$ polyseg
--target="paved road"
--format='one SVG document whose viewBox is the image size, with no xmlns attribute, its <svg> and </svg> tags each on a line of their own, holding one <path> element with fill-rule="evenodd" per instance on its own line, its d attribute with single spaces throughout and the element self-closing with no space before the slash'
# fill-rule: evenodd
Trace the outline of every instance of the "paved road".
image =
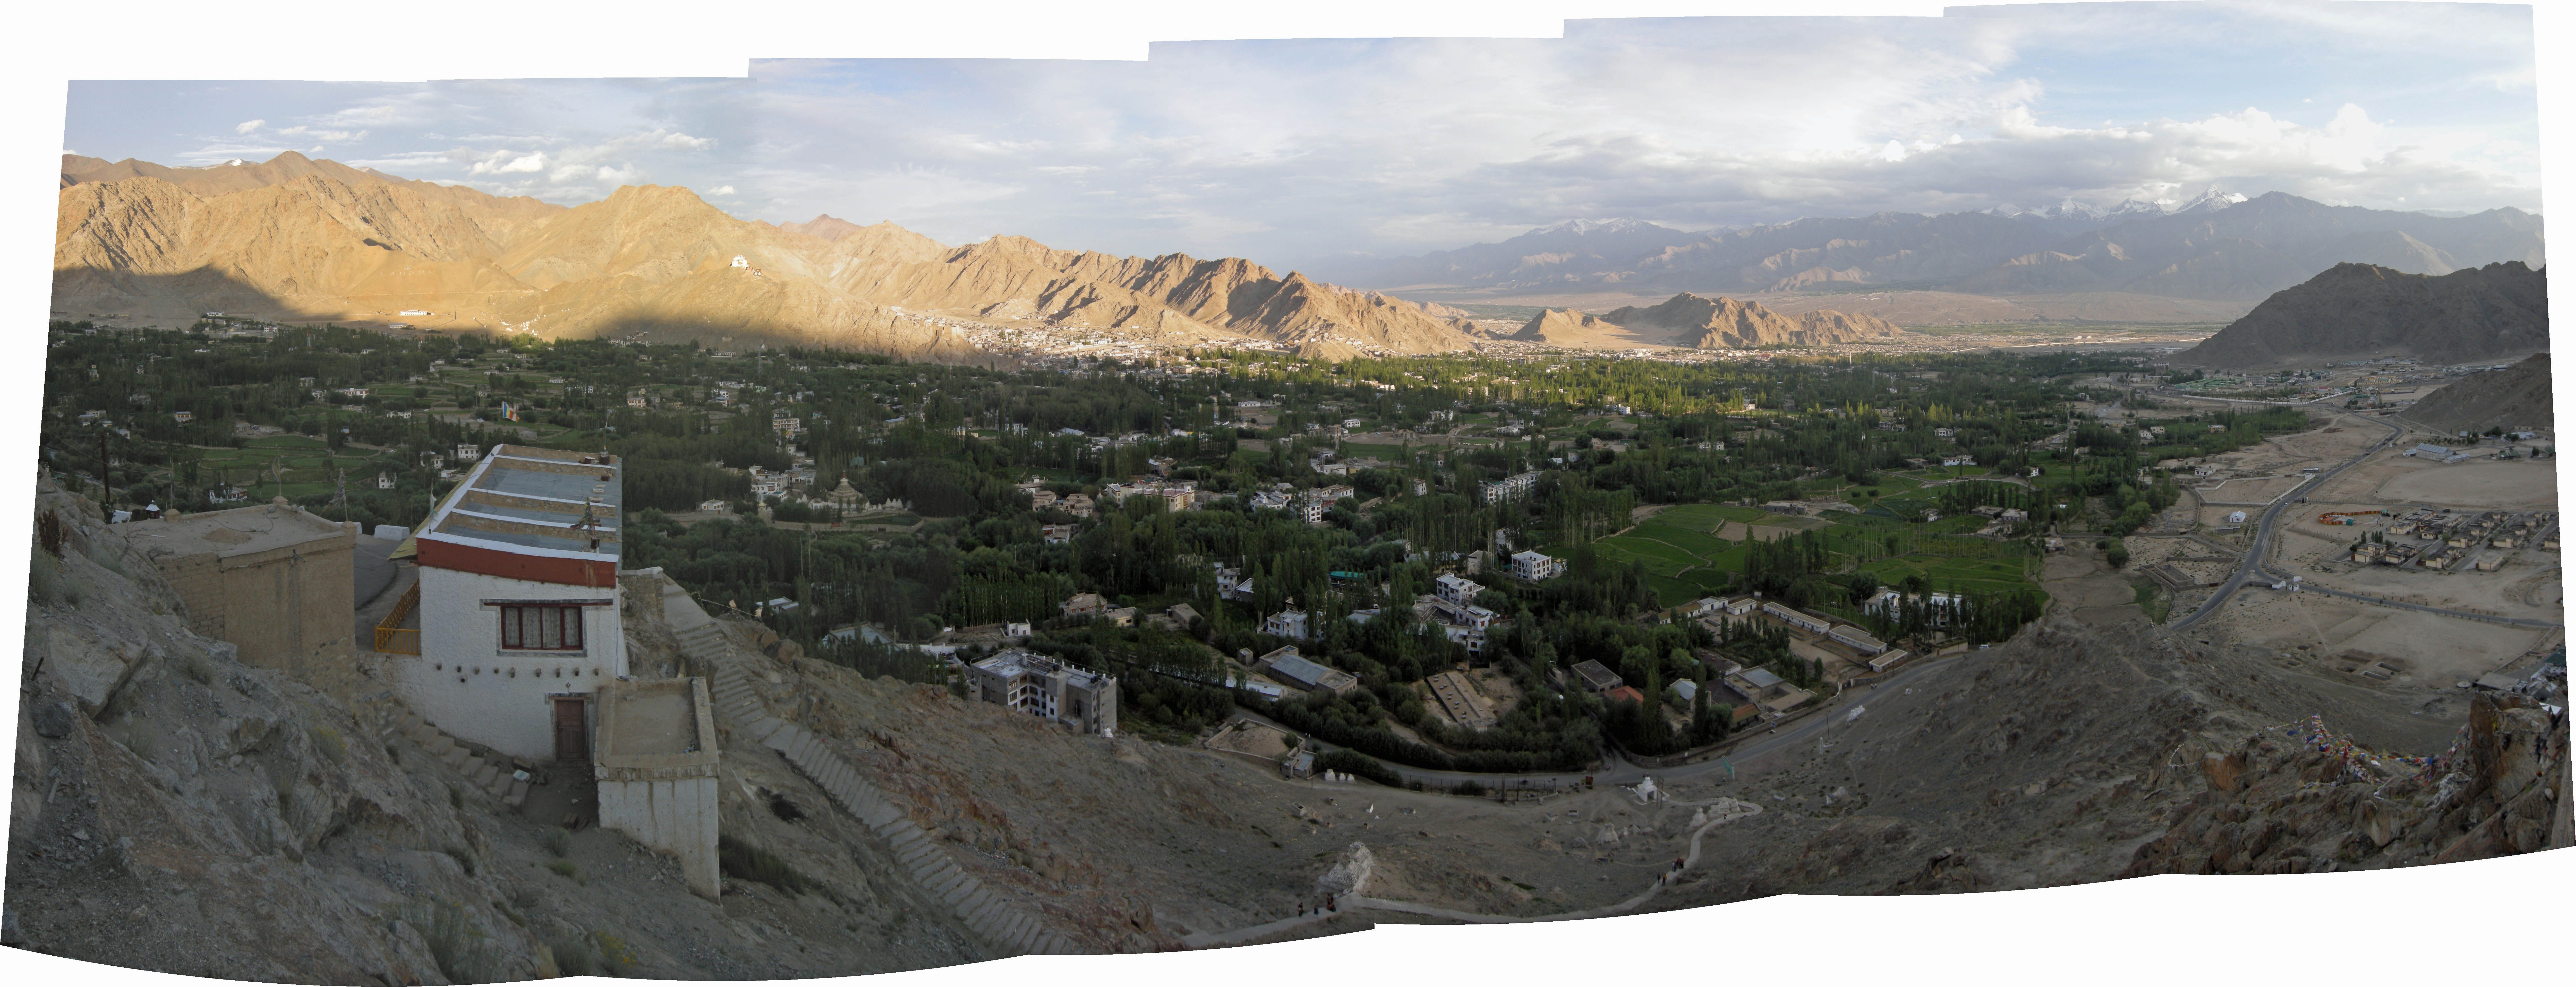
<svg viewBox="0 0 2576 987">
<path fill-rule="evenodd" d="M 2279 520 L 2285 511 L 2302 503 L 2306 495 L 2392 443 L 2405 433 L 2402 427 L 2374 418 L 2354 415 L 2359 421 L 2389 429 L 2389 434 L 2357 455 L 2334 467 L 2323 471 L 2273 502 L 2260 516 L 2254 538 L 2235 572 L 2191 614 L 2170 626 L 2176 629 L 2189 629 L 2210 617 L 2249 580 L 2265 573 L 2264 562 L 2269 553 Z M 2184 395 L 2176 396 L 2194 400 L 2265 404 L 2272 403 Z"/>
</svg>

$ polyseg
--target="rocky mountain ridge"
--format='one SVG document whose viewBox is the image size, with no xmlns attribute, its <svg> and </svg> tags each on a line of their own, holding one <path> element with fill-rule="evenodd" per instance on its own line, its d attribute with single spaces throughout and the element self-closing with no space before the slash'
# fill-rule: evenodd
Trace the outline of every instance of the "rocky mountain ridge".
<svg viewBox="0 0 2576 987">
<path fill-rule="evenodd" d="M 2405 418 L 2446 433 L 2481 433 L 2493 427 L 2514 430 L 2551 428 L 2555 417 L 2549 353 L 2539 353 L 2502 369 L 2492 369 L 2469 374 L 2430 393 L 2402 412 Z"/>
<path fill-rule="evenodd" d="M 2387 356 L 2408 356 L 2435 363 L 2474 362 L 2543 352 L 2550 348 L 2545 274 L 2514 260 L 2430 277 L 2362 263 L 2339 264 L 2298 285 L 2278 292 L 2198 345 L 2174 356 L 2175 363 L 2204 367 L 2257 368 Z"/>
<path fill-rule="evenodd" d="M 59 197 L 54 306 L 59 312 L 144 310 L 160 318 L 190 319 L 206 309 L 289 317 L 402 321 L 440 328 L 506 329 L 573 338 L 615 334 L 832 346 L 924 359 L 970 360 L 980 353 L 957 324 L 916 314 L 961 316 L 990 323 L 1088 327 L 1185 343 L 1253 340 L 1289 344 L 1308 356 L 1337 360 L 1363 352 L 1426 353 L 1469 348 L 1463 317 L 1434 317 L 1409 301 L 1333 286 L 1236 258 L 1130 257 L 1057 250 L 1010 235 L 952 249 L 886 222 L 863 228 L 828 216 L 786 226 L 736 220 L 681 187 L 631 186 L 583 206 L 535 212 L 509 200 L 283 155 L 265 164 L 177 170 L 130 161 L 104 166 L 69 160 Z"/>
<path fill-rule="evenodd" d="M 1724 297 L 1711 298 L 1685 292 L 1651 307 L 1626 306 L 1598 316 L 1571 309 L 1544 309 L 1511 338 L 1571 346 L 1669 345 L 1708 349 L 1752 349 L 1770 346 L 1817 346 L 1893 340 L 1902 334 L 1901 327 L 1869 316 L 1822 309 L 1789 316 L 1755 303 Z"/>
</svg>

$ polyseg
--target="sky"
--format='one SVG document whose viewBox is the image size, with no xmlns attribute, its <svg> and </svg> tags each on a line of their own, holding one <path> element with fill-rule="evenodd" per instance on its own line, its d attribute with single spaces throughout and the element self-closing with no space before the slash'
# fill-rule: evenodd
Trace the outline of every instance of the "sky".
<svg viewBox="0 0 2576 987">
<path fill-rule="evenodd" d="M 1807 217 L 2184 199 L 2210 188 L 2388 209 L 2542 209 L 2531 15 L 2526 6 L 2381 3 L 2140 3 L 1949 8 L 1942 17 L 1712 17 L 1568 20 L 1563 38 L 1271 40 L 1156 42 L 1145 61 L 998 59 L 753 59 L 747 79 L 394 82 L 73 82 L 64 147 L 77 154 L 196 167 L 292 150 L 411 177 L 574 205 L 629 184 L 680 184 L 743 219 L 891 221 L 954 245 L 1008 232 L 1062 247 L 1136 254 L 1234 255 L 1329 276 L 1362 261 L 1492 241 L 1572 218 L 1636 217 L 1690 230 L 1735 227 Z"/>
</svg>

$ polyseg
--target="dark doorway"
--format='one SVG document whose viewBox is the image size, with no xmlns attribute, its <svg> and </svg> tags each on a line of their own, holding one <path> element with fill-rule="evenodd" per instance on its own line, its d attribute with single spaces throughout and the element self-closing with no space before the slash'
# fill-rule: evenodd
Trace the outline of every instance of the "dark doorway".
<svg viewBox="0 0 2576 987">
<path fill-rule="evenodd" d="M 578 697 L 559 697 L 554 700 L 554 713 L 555 761 L 562 765 L 586 763 L 589 759 L 586 725 L 586 702 Z"/>
</svg>

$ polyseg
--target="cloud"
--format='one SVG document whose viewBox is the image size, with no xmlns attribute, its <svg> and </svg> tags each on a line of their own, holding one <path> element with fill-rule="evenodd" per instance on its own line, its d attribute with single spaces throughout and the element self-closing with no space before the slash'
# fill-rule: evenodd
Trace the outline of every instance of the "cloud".
<svg viewBox="0 0 2576 987">
<path fill-rule="evenodd" d="M 483 160 L 475 162 L 468 170 L 468 174 L 501 174 L 542 172 L 548 166 L 543 151 L 515 157 L 508 152 L 499 152 Z"/>
<path fill-rule="evenodd" d="M 235 134 L 246 135 L 254 132 L 267 122 L 263 119 L 254 119 L 238 124 L 234 129 Z"/>
<path fill-rule="evenodd" d="M 642 184 L 648 175 L 642 169 L 631 167 L 615 167 L 601 166 L 596 169 L 595 176 L 600 183 L 614 187 L 619 186 Z"/>
<path fill-rule="evenodd" d="M 317 129 L 301 125 L 276 130 L 278 134 L 294 136 L 309 136 L 320 140 L 336 142 L 356 141 L 365 139 L 369 131 L 361 130 L 353 131 L 341 130 Z"/>
<path fill-rule="evenodd" d="M 726 196 L 732 196 L 736 194 L 736 190 L 734 186 L 730 185 L 723 185 L 709 191 L 709 195 Z"/>
</svg>

